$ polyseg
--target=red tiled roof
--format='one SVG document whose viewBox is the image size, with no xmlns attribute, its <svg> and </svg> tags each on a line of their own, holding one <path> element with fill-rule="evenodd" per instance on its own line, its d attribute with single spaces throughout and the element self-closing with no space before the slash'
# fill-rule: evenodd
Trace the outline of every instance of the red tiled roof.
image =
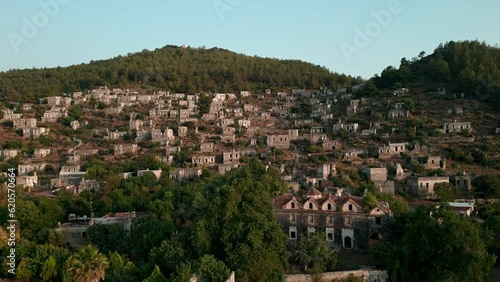
<svg viewBox="0 0 500 282">
<path fill-rule="evenodd" d="M 273 203 L 274 209 L 283 209 L 281 208 L 295 196 L 291 194 L 283 194 L 285 195 L 280 195 L 274 198 Z"/>
<path fill-rule="evenodd" d="M 316 196 L 322 196 L 322 193 L 317 189 L 313 187 L 312 187 L 308 189 L 303 193 L 303 194 L 309 197 Z"/>
</svg>

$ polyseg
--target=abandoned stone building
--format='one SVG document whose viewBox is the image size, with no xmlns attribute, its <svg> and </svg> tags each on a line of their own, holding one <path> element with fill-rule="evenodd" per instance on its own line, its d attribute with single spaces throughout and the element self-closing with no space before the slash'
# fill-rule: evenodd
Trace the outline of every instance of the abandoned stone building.
<svg viewBox="0 0 500 282">
<path fill-rule="evenodd" d="M 410 116 L 410 114 L 408 110 L 402 109 L 390 109 L 388 113 L 388 119 L 392 120 L 400 118 L 406 118 Z"/>
<path fill-rule="evenodd" d="M 336 133 L 341 130 L 345 130 L 350 133 L 355 133 L 358 131 L 359 125 L 358 123 L 346 123 L 340 122 L 336 124 L 334 124 L 332 128 L 334 133 Z"/>
<path fill-rule="evenodd" d="M 107 140 L 113 141 L 121 139 L 127 132 L 125 131 L 115 131 L 113 132 L 108 132 Z"/>
<path fill-rule="evenodd" d="M 171 170 L 169 174 L 171 178 L 178 181 L 194 179 L 198 178 L 202 173 L 202 169 L 200 168 L 180 168 L 172 170 Z"/>
<path fill-rule="evenodd" d="M 472 191 L 472 180 L 474 179 L 475 175 L 467 174 L 465 172 L 461 175 L 454 175 L 450 176 L 450 183 L 452 183 L 455 187 L 456 191 L 459 193 L 468 193 Z"/>
<path fill-rule="evenodd" d="M 279 149 L 289 149 L 290 145 L 290 140 L 289 135 L 268 135 L 267 138 L 266 143 L 268 147 L 273 147 Z"/>
<path fill-rule="evenodd" d="M 36 173 L 33 175 L 17 176 L 16 179 L 16 185 L 30 189 L 36 187 L 34 186 L 38 185 L 38 177 Z"/>
<path fill-rule="evenodd" d="M 219 164 L 218 167 L 218 173 L 222 175 L 223 175 L 227 172 L 233 169 L 234 168 L 238 168 L 239 166 L 239 164 L 237 163 L 225 163 L 223 164 Z"/>
<path fill-rule="evenodd" d="M 424 157 L 424 165 L 426 169 L 446 169 L 446 158 L 442 156 L 426 156 L 428 157 Z"/>
<path fill-rule="evenodd" d="M 292 244 L 296 244 L 304 236 L 309 233 L 318 232 L 324 233 L 328 241 L 347 250 L 366 252 L 370 251 L 374 245 L 383 238 L 387 236 L 388 229 L 392 223 L 393 215 L 387 203 L 381 203 L 377 206 L 371 209 L 363 205 L 363 197 L 324 195 L 318 191 L 315 193 L 306 193 L 302 198 L 292 194 L 288 194 L 275 197 L 273 206 L 273 210 L 277 220 L 286 234 Z"/>
<path fill-rule="evenodd" d="M 114 145 L 114 155 L 117 156 L 122 155 L 128 153 L 132 153 L 132 154 L 136 153 L 138 149 L 138 145 L 136 144 L 121 144 L 117 145 Z"/>
<path fill-rule="evenodd" d="M 216 164 L 215 157 L 216 156 L 213 155 L 209 156 L 192 156 L 192 165 L 197 166 L 211 166 Z"/>
<path fill-rule="evenodd" d="M 380 159 L 381 158 L 387 158 L 389 157 L 401 155 L 401 153 L 405 153 L 407 151 L 406 144 L 404 143 L 390 143 L 387 145 L 378 146 L 378 151 Z"/>
<path fill-rule="evenodd" d="M 232 151 L 224 152 L 223 153 L 223 162 L 224 164 L 231 163 L 239 163 L 240 157 L 240 151 L 236 150 L 230 150 Z"/>
<path fill-rule="evenodd" d="M 19 164 L 18 167 L 18 174 L 21 175 L 27 175 L 31 173 L 31 172 L 35 172 L 37 171 L 39 172 L 44 170 L 46 166 L 46 163 L 38 163 L 34 164 Z"/>
<path fill-rule="evenodd" d="M 325 180 L 327 180 L 329 177 L 337 175 L 336 174 L 336 165 L 333 163 L 323 163 L 325 164 L 320 164 L 317 169 L 317 174 L 318 178 Z"/>
<path fill-rule="evenodd" d="M 452 133 L 460 133 L 464 130 L 466 130 L 470 132 L 472 132 L 473 128 L 472 127 L 471 122 L 452 122 L 448 123 L 445 123 L 442 128 L 442 132 L 447 134 Z"/>
<path fill-rule="evenodd" d="M 407 187 L 407 191 L 415 195 L 425 198 L 434 196 L 435 192 L 433 187 L 438 183 L 449 183 L 449 176 L 442 177 L 438 176 L 427 177 L 417 176 L 411 176 L 406 179 Z"/>
<path fill-rule="evenodd" d="M 13 122 L 13 128 L 16 129 L 37 128 L 37 120 L 34 118 L 20 118 L 18 119 L 14 119 Z"/>
<path fill-rule="evenodd" d="M 43 135 L 47 135 L 50 131 L 50 128 L 40 127 L 38 128 L 23 128 L 23 138 L 36 139 Z"/>
<path fill-rule="evenodd" d="M 0 150 L 0 157 L 2 157 L 4 161 L 14 158 L 20 153 L 20 150 L 8 149 L 3 149 L 5 150 Z"/>
<path fill-rule="evenodd" d="M 341 149 L 342 148 L 341 143 L 339 140 L 330 140 L 326 139 L 328 140 L 323 140 L 322 144 L 323 148 L 323 150 L 328 151 L 336 151 Z"/>
<path fill-rule="evenodd" d="M 203 153 L 210 153 L 214 152 L 214 150 L 215 146 L 213 142 L 205 142 L 200 144 L 200 152 Z"/>
</svg>

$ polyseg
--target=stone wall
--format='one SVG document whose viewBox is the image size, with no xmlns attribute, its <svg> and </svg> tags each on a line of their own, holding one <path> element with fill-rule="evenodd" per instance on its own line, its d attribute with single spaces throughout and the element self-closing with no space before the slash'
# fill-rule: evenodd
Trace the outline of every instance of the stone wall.
<svg viewBox="0 0 500 282">
<path fill-rule="evenodd" d="M 334 279 L 344 279 L 348 278 L 351 274 L 357 277 L 363 277 L 363 282 L 381 282 L 388 281 L 388 272 L 384 270 L 373 270 L 368 269 L 364 270 L 344 271 L 332 272 L 324 273 L 320 275 L 321 279 L 320 281 L 334 281 Z M 287 275 L 285 282 L 311 282 L 316 281 L 313 279 L 313 275 L 297 274 L 292 275 Z"/>
</svg>

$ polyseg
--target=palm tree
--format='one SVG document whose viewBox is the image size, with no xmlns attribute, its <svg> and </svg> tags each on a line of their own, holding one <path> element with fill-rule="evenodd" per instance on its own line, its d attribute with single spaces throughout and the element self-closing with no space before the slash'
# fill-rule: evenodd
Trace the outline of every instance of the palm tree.
<svg viewBox="0 0 500 282">
<path fill-rule="evenodd" d="M 91 245 L 87 245 L 79 249 L 77 253 L 73 254 L 66 262 L 65 267 L 64 281 L 73 282 L 97 282 L 105 278 L 105 272 L 109 264 L 107 257 L 99 252 L 99 251 L 95 246 Z"/>
</svg>

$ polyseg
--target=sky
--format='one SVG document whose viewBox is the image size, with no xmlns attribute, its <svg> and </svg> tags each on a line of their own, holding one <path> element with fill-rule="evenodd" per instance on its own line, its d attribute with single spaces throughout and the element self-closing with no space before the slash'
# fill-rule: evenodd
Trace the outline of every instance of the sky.
<svg viewBox="0 0 500 282">
<path fill-rule="evenodd" d="M 0 0 L 0 70 L 65 66 L 110 58 L 146 49 L 151 50 L 168 45 L 188 45 L 192 47 L 218 47 L 253 56 L 301 60 L 326 67 L 331 71 L 369 78 L 390 65 L 399 66 L 400 59 L 416 57 L 422 51 L 429 55 L 441 43 L 453 40 L 481 40 L 493 45 L 500 43 L 500 16 L 500 0 L 471 1 L 467 0 L 308 0 L 109 0 Z"/>
</svg>

